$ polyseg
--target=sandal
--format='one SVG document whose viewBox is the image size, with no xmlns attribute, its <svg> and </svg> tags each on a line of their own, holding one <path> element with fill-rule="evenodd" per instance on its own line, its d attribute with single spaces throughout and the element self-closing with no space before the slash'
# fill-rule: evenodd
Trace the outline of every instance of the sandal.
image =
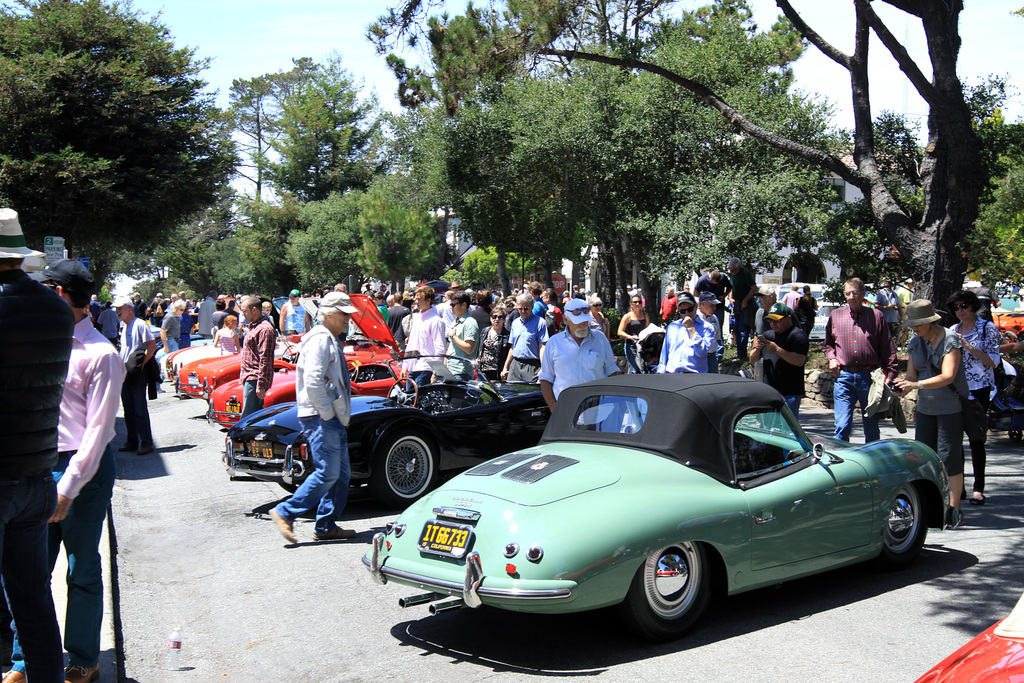
<svg viewBox="0 0 1024 683">
<path fill-rule="evenodd" d="M 986 501 L 984 494 L 979 492 L 975 492 L 969 500 L 971 505 L 985 505 Z M 981 497 L 974 497 L 979 496 Z"/>
</svg>

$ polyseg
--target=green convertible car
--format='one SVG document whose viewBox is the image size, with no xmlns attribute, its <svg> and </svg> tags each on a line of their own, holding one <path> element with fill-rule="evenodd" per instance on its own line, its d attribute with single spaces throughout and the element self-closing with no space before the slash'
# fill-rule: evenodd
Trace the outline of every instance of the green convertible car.
<svg viewBox="0 0 1024 683">
<path fill-rule="evenodd" d="M 564 390 L 539 445 L 474 466 L 417 502 L 376 535 L 363 561 L 378 583 L 394 582 L 427 592 L 400 599 L 402 606 L 429 603 L 431 612 L 483 604 L 510 610 L 547 613 L 584 611 L 618 604 L 624 622 L 644 638 L 663 641 L 679 636 L 703 614 L 715 585 L 733 594 L 871 559 L 895 568 L 910 564 L 919 553 L 928 529 L 958 522 L 957 511 L 948 505 L 948 479 L 940 458 L 928 447 L 914 440 L 885 440 L 861 446 L 805 434 L 777 391 L 761 383 L 722 375 L 621 375 Z"/>
</svg>

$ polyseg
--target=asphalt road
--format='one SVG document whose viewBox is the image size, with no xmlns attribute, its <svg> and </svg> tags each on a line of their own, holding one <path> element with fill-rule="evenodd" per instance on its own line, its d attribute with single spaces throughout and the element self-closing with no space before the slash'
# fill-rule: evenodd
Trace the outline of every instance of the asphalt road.
<svg viewBox="0 0 1024 683">
<path fill-rule="evenodd" d="M 886 573 L 864 564 L 720 600 L 691 634 L 671 644 L 653 645 L 635 639 L 619 624 L 614 611 L 552 616 L 531 616 L 481 608 L 429 616 L 425 606 L 401 610 L 396 600 L 413 592 L 400 586 L 374 584 L 360 560 L 373 534 L 398 513 L 366 500 L 350 500 L 342 524 L 359 532 L 351 541 L 314 543 L 311 517 L 295 524 L 301 543 L 288 547 L 266 513 L 287 494 L 277 485 L 254 481 L 229 481 L 222 465 L 223 432 L 201 418 L 206 403 L 163 394 L 149 405 L 159 452 L 148 457 L 120 453 L 112 509 L 117 552 L 112 554 L 117 576 L 115 615 L 122 647 L 121 678 L 126 681 L 467 681 L 593 676 L 612 681 L 911 681 L 1012 609 L 1024 586 L 1024 567 L 1015 557 L 1024 537 L 1024 479 L 1021 475 L 1022 448 L 998 433 L 990 438 L 988 506 L 966 506 L 966 523 L 956 531 L 931 531 L 920 559 L 904 572 Z M 175 625 L 182 627 L 184 672 L 163 671 L 166 637 Z M 828 432 L 832 411 L 804 407 L 804 423 L 810 428 Z"/>
</svg>

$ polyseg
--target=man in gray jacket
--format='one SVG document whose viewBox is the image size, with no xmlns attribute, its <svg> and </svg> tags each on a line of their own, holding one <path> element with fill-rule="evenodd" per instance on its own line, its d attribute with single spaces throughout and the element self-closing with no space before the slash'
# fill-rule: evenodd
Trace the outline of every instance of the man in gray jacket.
<svg viewBox="0 0 1024 683">
<path fill-rule="evenodd" d="M 317 317 L 322 324 L 314 327 L 305 337 L 296 370 L 296 395 L 299 421 L 311 453 L 314 469 L 290 499 L 280 504 L 269 513 L 288 543 L 298 542 L 293 527 L 294 519 L 310 509 L 316 509 L 314 536 L 317 541 L 351 538 L 356 532 L 336 526 L 336 520 L 346 504 L 350 477 L 350 466 L 347 449 L 347 427 L 350 416 L 350 380 L 343 349 L 351 314 L 357 311 L 346 293 L 332 292 L 321 299 Z"/>
</svg>

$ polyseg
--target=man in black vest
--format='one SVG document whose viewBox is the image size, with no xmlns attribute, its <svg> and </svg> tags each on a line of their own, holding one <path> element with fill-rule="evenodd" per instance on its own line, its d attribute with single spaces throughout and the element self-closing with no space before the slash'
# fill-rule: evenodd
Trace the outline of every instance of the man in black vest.
<svg viewBox="0 0 1024 683">
<path fill-rule="evenodd" d="M 57 493 L 52 471 L 58 460 L 58 432 L 59 410 L 70 357 L 75 320 L 69 307 L 58 295 L 27 276 L 21 267 L 25 256 L 43 256 L 28 248 L 15 211 L 0 208 L 0 527 L 3 541 L 0 551 L 4 591 L 22 642 L 27 675 L 33 681 L 64 681 L 63 649 L 50 588 L 47 542 L 47 522 L 56 509 Z"/>
</svg>

